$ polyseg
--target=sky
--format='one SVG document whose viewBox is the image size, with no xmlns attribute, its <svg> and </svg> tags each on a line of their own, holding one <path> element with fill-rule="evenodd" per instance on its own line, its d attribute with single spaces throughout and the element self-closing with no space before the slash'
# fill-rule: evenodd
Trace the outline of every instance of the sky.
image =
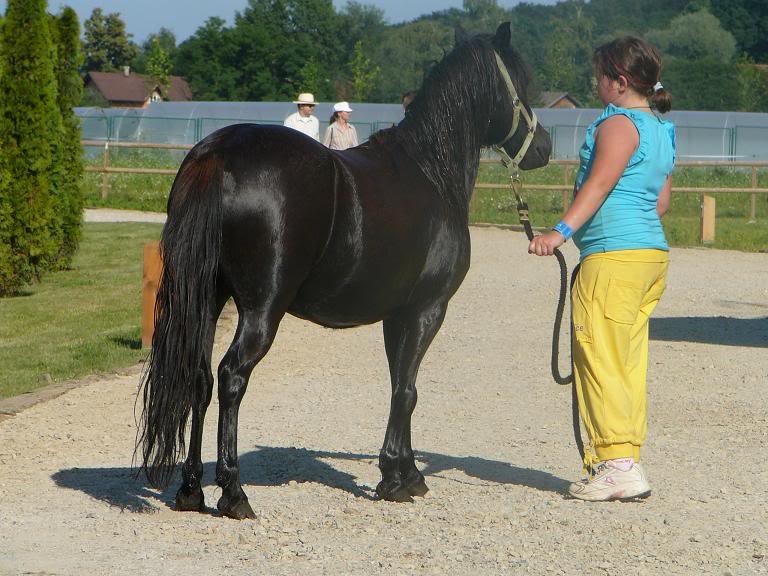
<svg viewBox="0 0 768 576">
<path fill-rule="evenodd" d="M 48 0 L 49 12 L 56 13 L 65 5 L 71 6 L 79 15 L 81 23 L 88 18 L 95 7 L 101 7 L 105 13 L 119 13 L 135 42 L 142 43 L 149 34 L 156 32 L 162 27 L 170 29 L 175 35 L 179 43 L 193 34 L 209 17 L 219 16 L 231 24 L 234 19 L 235 12 L 242 12 L 247 5 L 247 0 L 217 0 L 213 3 L 209 0 Z M 463 0 L 358 0 L 361 4 L 373 5 L 383 10 L 386 21 L 392 24 L 412 20 L 421 15 L 454 7 L 461 8 Z M 498 0 L 498 5 L 509 9 L 521 0 Z M 530 3 L 543 4 L 554 4 L 558 0 L 526 0 Z M 335 6 L 339 11 L 347 4 L 347 0 L 333 0 Z M 5 12 L 7 0 L 0 0 L 0 12 Z"/>
</svg>

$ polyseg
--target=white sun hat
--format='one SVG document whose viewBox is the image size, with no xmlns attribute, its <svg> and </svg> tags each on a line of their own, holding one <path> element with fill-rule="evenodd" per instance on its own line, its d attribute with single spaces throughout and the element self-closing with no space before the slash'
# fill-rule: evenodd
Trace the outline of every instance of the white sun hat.
<svg viewBox="0 0 768 576">
<path fill-rule="evenodd" d="M 343 101 L 335 104 L 334 103 L 333 110 L 336 112 L 351 112 L 353 111 L 349 105 L 349 103 L 345 101 Z"/>
<path fill-rule="evenodd" d="M 317 104 L 312 93 L 302 93 L 298 95 L 298 99 L 292 102 L 295 104 L 304 104 L 313 105 L 313 106 Z"/>
</svg>

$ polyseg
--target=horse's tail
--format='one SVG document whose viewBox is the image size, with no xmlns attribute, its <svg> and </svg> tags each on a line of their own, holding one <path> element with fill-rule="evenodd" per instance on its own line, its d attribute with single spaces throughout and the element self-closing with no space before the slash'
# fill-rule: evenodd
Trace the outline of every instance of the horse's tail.
<svg viewBox="0 0 768 576">
<path fill-rule="evenodd" d="M 185 431 L 191 408 L 200 404 L 206 394 L 205 379 L 201 371 L 209 369 L 210 358 L 206 358 L 205 336 L 211 329 L 211 310 L 215 307 L 217 274 L 221 242 L 222 186 L 221 159 L 214 154 L 197 153 L 193 150 L 182 165 L 172 187 L 168 202 L 168 217 L 160 242 L 163 270 L 156 301 L 154 334 L 151 351 L 141 381 L 143 388 L 143 407 L 137 438 L 137 452 L 141 450 L 141 467 L 151 485 L 165 488 L 173 478 L 176 462 L 185 455 Z"/>
</svg>

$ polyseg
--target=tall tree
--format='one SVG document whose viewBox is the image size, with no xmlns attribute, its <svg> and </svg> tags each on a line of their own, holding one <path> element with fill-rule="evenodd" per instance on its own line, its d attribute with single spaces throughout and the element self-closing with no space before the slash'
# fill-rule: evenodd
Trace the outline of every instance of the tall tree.
<svg viewBox="0 0 768 576">
<path fill-rule="evenodd" d="M 768 73 L 761 67 L 756 66 L 754 61 L 749 56 L 744 56 L 737 61 L 736 68 L 738 80 L 737 89 L 739 96 L 739 110 L 750 112 L 768 112 Z"/>
<path fill-rule="evenodd" d="M 694 12 L 681 14 L 671 20 L 667 28 L 649 31 L 647 35 L 648 40 L 658 46 L 665 56 L 680 58 L 689 61 L 704 59 L 715 59 L 724 63 L 731 62 L 736 54 L 736 42 L 732 34 L 724 29 L 717 18 L 704 9 Z"/>
<path fill-rule="evenodd" d="M 156 40 L 171 62 L 175 62 L 177 54 L 177 49 L 176 38 L 173 32 L 162 26 L 158 32 L 150 34 L 140 48 L 137 55 L 132 61 L 132 69 L 141 74 L 147 73 L 147 69 L 148 61 L 153 44 Z"/>
<path fill-rule="evenodd" d="M 331 0 L 249 0 L 248 5 L 242 14 L 236 15 L 234 32 L 238 46 L 238 58 L 240 77 L 239 89 L 241 98 L 249 100 L 274 99 L 278 100 L 295 97 L 296 93 L 306 91 L 302 83 L 305 79 L 306 63 L 313 57 L 317 63 L 318 85 L 315 90 L 317 96 L 321 99 L 333 98 L 332 75 L 339 69 L 345 60 L 342 56 L 339 20 Z"/>
<path fill-rule="evenodd" d="M 125 24 L 118 13 L 104 14 L 101 8 L 94 8 L 92 15 L 84 22 L 84 42 L 83 49 L 85 56 L 85 67 L 87 71 L 114 71 L 125 65 L 131 65 L 132 61 L 138 54 L 138 47 L 131 42 L 131 35 L 126 32 Z"/>
<path fill-rule="evenodd" d="M 2 35 L 1 51 L 3 73 L 0 80 L 0 145 L 6 178 L 1 194 L 4 199 L 0 227 L 0 246 L 4 247 L 0 262 L 0 294 L 12 293 L 50 267 L 60 250 L 60 239 L 51 227 L 53 212 L 49 175 L 52 168 L 52 147 L 57 145 L 61 129 L 61 119 L 58 108 L 52 46 L 45 0 L 9 0 Z"/>
<path fill-rule="evenodd" d="M 454 31 L 446 25 L 424 19 L 392 28 L 380 45 L 376 46 L 371 60 L 382 69 L 382 74 L 373 94 L 374 101 L 385 102 L 399 102 L 404 92 L 420 88 L 426 74 L 433 64 L 439 61 L 452 48 L 454 37 Z"/>
<path fill-rule="evenodd" d="M 373 64 L 364 51 L 362 41 L 358 41 L 354 47 L 352 59 L 350 63 L 351 81 L 351 97 L 354 101 L 361 102 L 368 100 L 374 89 L 381 72 L 380 67 Z"/>
<path fill-rule="evenodd" d="M 81 186 L 83 168 L 80 121 L 74 113 L 74 107 L 78 105 L 81 99 L 83 90 L 83 82 L 79 72 L 83 59 L 81 51 L 79 20 L 76 13 L 71 7 L 65 7 L 54 21 L 56 31 L 58 106 L 62 122 L 61 145 L 56 155 L 59 165 L 56 185 L 55 204 L 61 220 L 62 237 L 58 266 L 68 267 L 80 241 L 84 201 Z"/>
<path fill-rule="evenodd" d="M 574 3 L 572 12 L 565 17 L 556 17 L 551 20 L 551 30 L 545 43 L 545 62 L 539 70 L 542 86 L 548 90 L 556 90 L 569 92 L 585 103 L 591 96 L 591 89 L 593 38 L 594 21 L 586 15 L 583 5 Z"/>
<path fill-rule="evenodd" d="M 384 20 L 384 12 L 375 6 L 362 4 L 355 1 L 349 1 L 339 14 L 339 31 L 343 41 L 343 49 L 346 54 L 351 54 L 356 43 L 360 41 L 369 46 L 375 45 L 379 43 L 387 31 L 387 25 Z"/>
<path fill-rule="evenodd" d="M 185 77 L 197 99 L 213 101 L 220 100 L 237 100 L 240 75 L 237 58 L 238 49 L 232 29 L 226 27 L 223 19 L 215 17 L 209 19 L 188 39 L 179 46 L 175 61 L 175 71 Z"/>
<path fill-rule="evenodd" d="M 150 77 L 159 84 L 163 94 L 166 95 L 170 85 L 170 77 L 172 68 L 172 64 L 169 56 L 162 47 L 158 38 L 154 38 L 151 43 L 147 64 L 147 72 Z"/>
<path fill-rule="evenodd" d="M 711 11 L 720 21 L 725 29 L 732 33 L 738 44 L 740 51 L 744 52 L 756 61 L 764 63 L 768 62 L 768 4 L 763 0 L 711 0 Z"/>
<path fill-rule="evenodd" d="M 739 82 L 736 67 L 729 63 L 725 63 L 714 56 L 698 60 L 688 60 L 681 58 L 674 58 L 668 59 L 663 72 L 663 82 L 673 95 L 673 105 L 676 110 L 709 110 L 714 111 L 735 110 L 739 109 L 739 92 L 737 88 Z"/>
</svg>

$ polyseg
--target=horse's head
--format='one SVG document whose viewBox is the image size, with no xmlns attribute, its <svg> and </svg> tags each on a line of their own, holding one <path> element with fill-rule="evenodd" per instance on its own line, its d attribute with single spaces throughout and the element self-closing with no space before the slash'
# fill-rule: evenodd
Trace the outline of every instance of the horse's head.
<svg viewBox="0 0 768 576">
<path fill-rule="evenodd" d="M 510 45 L 511 36 L 510 23 L 506 22 L 499 26 L 490 43 L 495 54 L 498 89 L 500 94 L 499 103 L 491 113 L 486 139 L 488 145 L 500 147 L 508 154 L 521 169 L 526 170 L 542 167 L 548 163 L 551 151 L 551 141 L 548 133 L 538 122 L 528 99 L 529 74 L 525 65 Z"/>
</svg>

